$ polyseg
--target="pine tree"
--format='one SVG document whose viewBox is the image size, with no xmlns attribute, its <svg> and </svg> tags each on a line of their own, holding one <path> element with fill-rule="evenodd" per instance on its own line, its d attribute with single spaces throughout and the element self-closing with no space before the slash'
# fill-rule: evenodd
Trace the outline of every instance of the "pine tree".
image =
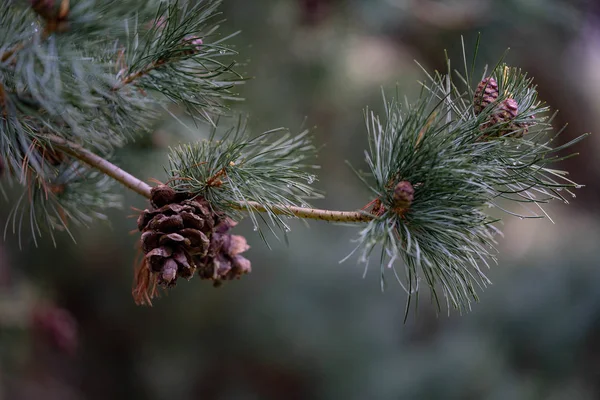
<svg viewBox="0 0 600 400">
<path fill-rule="evenodd" d="M 324 195 L 314 188 L 317 149 L 309 129 L 296 134 L 282 128 L 251 136 L 242 117 L 230 124 L 236 86 L 245 82 L 232 60 L 237 55 L 227 44 L 229 37 L 218 34 L 220 0 L 170 1 L 114 0 L 16 0 L 4 2 L 0 10 L 0 158 L 6 191 L 21 192 L 4 230 L 22 235 L 28 225 L 35 243 L 47 232 L 54 241 L 54 232 L 105 217 L 102 211 L 119 203 L 112 184 L 117 182 L 149 200 L 148 208 L 139 213 L 141 260 L 135 271 L 134 301 L 149 305 L 159 289 L 175 287 L 178 278 L 210 280 L 216 286 L 251 272 L 251 262 L 242 255 L 249 248 L 245 238 L 230 232 L 241 218 L 250 218 L 260 238 L 287 236 L 289 217 L 361 225 L 354 254 L 367 266 L 373 255 L 378 260 L 382 289 L 390 272 L 409 295 L 407 310 L 424 280 L 436 304 L 468 311 L 478 291 L 489 283 L 484 270 L 497 261 L 496 237 L 501 233 L 485 210 L 508 200 L 539 209 L 522 215 L 503 208 L 504 212 L 524 218 L 547 217 L 541 205 L 555 199 L 565 202 L 578 185 L 550 165 L 567 157 L 559 153 L 586 136 L 552 148 L 555 136 L 548 107 L 539 100 L 532 79 L 519 69 L 499 62 L 494 68 L 475 74 L 475 55 L 469 62 L 466 49 L 460 72 L 447 64 L 447 72 L 428 74 L 417 101 L 384 98 L 385 112 L 382 117 L 367 109 L 365 115 L 369 146 L 366 152 L 366 171 L 356 168 L 356 174 L 372 194 L 372 201 L 352 212 L 315 209 L 308 202 Z M 158 182 L 152 187 L 109 161 L 114 151 L 148 132 L 173 104 L 183 107 L 189 119 L 212 126 L 211 138 L 171 149 L 164 182 Z"/>
</svg>

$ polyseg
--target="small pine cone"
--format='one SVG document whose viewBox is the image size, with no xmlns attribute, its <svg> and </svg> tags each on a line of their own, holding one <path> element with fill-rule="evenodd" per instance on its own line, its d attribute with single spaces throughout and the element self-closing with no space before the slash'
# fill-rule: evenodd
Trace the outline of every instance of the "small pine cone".
<svg viewBox="0 0 600 400">
<path fill-rule="evenodd" d="M 476 88 L 473 101 L 475 114 L 478 115 L 490 104 L 494 102 L 498 99 L 499 95 L 499 90 L 498 85 L 495 79 L 491 77 L 488 77 L 481 81 Z"/>
<path fill-rule="evenodd" d="M 401 181 L 395 186 L 393 195 L 393 199 L 394 203 L 393 208 L 397 213 L 403 213 L 407 211 L 412 203 L 414 199 L 414 189 L 411 183 L 407 181 Z"/>
<path fill-rule="evenodd" d="M 210 238 L 215 222 L 218 217 L 210 208 L 208 204 L 204 199 L 184 200 L 180 203 L 172 203 L 178 197 L 174 190 L 164 185 L 152 189 L 151 202 L 156 206 L 163 204 L 161 207 L 143 211 L 138 218 L 138 229 L 142 232 L 141 239 L 141 248 L 144 254 L 144 264 L 150 274 L 155 274 L 157 283 L 164 287 L 171 287 L 175 285 L 178 277 L 190 280 L 196 269 L 194 257 L 202 257 L 206 255 L 210 246 Z"/>
<path fill-rule="evenodd" d="M 497 121 L 497 123 L 505 123 L 509 122 L 504 129 L 501 129 L 498 133 L 499 136 L 503 136 L 507 135 L 511 136 L 518 137 L 522 131 L 518 125 L 512 122 L 516 118 L 518 114 L 518 104 L 515 100 L 511 98 L 507 98 L 499 104 L 498 109 L 494 114 Z"/>
<path fill-rule="evenodd" d="M 482 130 L 486 130 L 491 128 L 495 128 L 495 132 L 493 132 L 493 136 L 507 136 L 521 137 L 523 133 L 522 125 L 512 122 L 518 116 L 518 104 L 513 98 L 507 98 L 499 104 L 495 111 L 481 127 Z"/>
<path fill-rule="evenodd" d="M 240 255 L 250 247 L 242 236 L 228 234 L 230 230 L 236 223 L 213 210 L 205 199 L 198 197 L 194 198 L 186 193 L 178 193 L 168 186 L 161 185 L 151 190 L 152 208 L 144 210 L 138 217 L 138 228 L 141 232 L 141 248 L 144 254 L 143 260 L 136 272 L 136 285 L 133 291 L 134 300 L 139 304 L 151 304 L 151 300 L 156 294 L 156 286 L 169 288 L 175 286 L 178 278 L 190 279 L 197 270 L 200 278 L 213 280 L 216 287 L 223 281 L 238 278 L 251 271 L 250 261 Z"/>
<path fill-rule="evenodd" d="M 497 112 L 502 120 L 507 121 L 512 120 L 516 118 L 518 114 L 518 104 L 515 100 L 511 98 L 507 98 L 498 105 L 498 110 Z"/>
<path fill-rule="evenodd" d="M 242 236 L 228 234 L 229 230 L 237 224 L 233 221 L 227 218 L 222 220 L 215 228 L 211 241 L 209 250 L 207 255 L 203 257 L 197 257 L 199 267 L 198 274 L 202 279 L 213 280 L 215 286 L 221 285 L 223 281 L 228 280 L 238 279 L 243 275 L 251 272 L 251 262 L 240 254 L 249 249 L 246 239 Z"/>
</svg>

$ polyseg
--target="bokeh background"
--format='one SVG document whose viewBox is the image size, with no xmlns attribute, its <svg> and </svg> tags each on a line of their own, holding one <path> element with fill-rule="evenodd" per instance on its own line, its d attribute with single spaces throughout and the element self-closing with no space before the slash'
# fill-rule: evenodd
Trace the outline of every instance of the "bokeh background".
<svg viewBox="0 0 600 400">
<path fill-rule="evenodd" d="M 126 209 L 109 212 L 111 225 L 99 223 L 88 229 L 76 230 L 77 245 L 66 235 L 59 235 L 56 249 L 49 239 L 36 248 L 26 241 L 20 251 L 17 239 L 9 234 L 0 247 L 0 399 L 553 399 L 600 399 L 600 175 L 600 138 L 593 135 L 576 147 L 580 155 L 561 164 L 584 187 L 569 204 L 553 204 L 549 208 L 555 222 L 506 217 L 499 265 L 489 272 L 494 283 L 467 315 L 437 315 L 426 294 L 404 324 L 405 295 L 393 280 L 382 294 L 375 268 L 362 278 L 364 268 L 353 261 L 338 263 L 351 249 L 357 229 L 316 222 L 292 224 L 289 247 L 272 239 L 270 251 L 245 220 L 237 228 L 250 240 L 253 274 L 216 290 L 202 280 L 185 281 L 151 308 L 136 307 L 130 297 L 136 236 L 127 233 L 136 227 L 128 206 L 144 208 L 144 200 L 124 192 Z M 223 0 L 224 32 L 243 31 L 233 39 L 243 71 L 254 78 L 239 90 L 246 101 L 234 109 L 251 116 L 249 126 L 254 133 L 277 127 L 315 126 L 316 141 L 324 146 L 319 159 L 322 168 L 317 185 L 328 193 L 315 206 L 354 210 L 369 201 L 368 194 L 344 162 L 360 167 L 366 142 L 362 110 L 367 106 L 381 110 L 381 87 L 414 98 L 424 77 L 414 59 L 430 70 L 444 70 L 444 49 L 458 66 L 461 59 L 461 34 L 470 50 L 481 32 L 480 64 L 494 64 L 509 46 L 508 61 L 533 75 L 544 100 L 559 111 L 556 126 L 570 123 L 560 141 L 565 142 L 585 132 L 598 132 L 600 123 L 600 5 L 593 0 Z M 117 163 L 143 178 L 162 178 L 167 146 L 178 142 L 180 126 L 165 120 L 147 140 L 137 142 L 117 154 Z M 0 222 L 5 222 L 10 206 L 0 207 Z"/>
</svg>

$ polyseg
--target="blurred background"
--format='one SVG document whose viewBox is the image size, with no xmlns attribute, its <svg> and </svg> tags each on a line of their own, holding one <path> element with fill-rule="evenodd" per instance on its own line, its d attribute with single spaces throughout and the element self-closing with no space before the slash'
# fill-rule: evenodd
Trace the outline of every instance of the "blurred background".
<svg viewBox="0 0 600 400">
<path fill-rule="evenodd" d="M 270 251 L 246 220 L 236 228 L 251 244 L 252 275 L 217 289 L 200 280 L 184 282 L 149 308 L 134 306 L 131 295 L 136 236 L 127 233 L 136 228 L 129 207 L 145 208 L 144 200 L 125 192 L 125 209 L 110 212 L 110 225 L 99 223 L 87 230 L 76 230 L 77 244 L 60 234 L 56 248 L 49 239 L 36 248 L 9 235 L 0 245 L 0 399 L 566 399 L 600 399 L 600 224 L 598 203 L 600 199 L 600 139 L 594 134 L 575 149 L 582 154 L 561 164 L 584 187 L 570 205 L 554 204 L 548 207 L 555 222 L 505 217 L 499 265 L 489 272 L 493 283 L 468 315 L 437 315 L 426 294 L 404 324 L 405 294 L 393 280 L 382 294 L 377 271 L 366 273 L 354 260 L 338 263 L 350 250 L 358 229 L 315 222 L 293 224 L 289 247 L 272 239 Z M 371 199 L 344 161 L 361 166 L 366 139 L 362 110 L 367 106 L 381 110 L 381 86 L 414 99 L 420 89 L 417 80 L 425 78 L 413 59 L 429 70 L 444 70 L 444 49 L 460 67 L 462 34 L 469 51 L 481 32 L 480 64 L 494 64 L 509 46 L 508 62 L 531 73 L 544 100 L 560 111 L 555 125 L 569 124 L 560 141 L 565 142 L 585 132 L 600 130 L 600 3 L 591 0 L 223 0 L 224 32 L 243 31 L 233 40 L 241 67 L 252 79 L 239 90 L 246 101 L 235 109 L 251 116 L 249 127 L 256 133 L 279 126 L 315 126 L 316 141 L 324 146 L 318 161 L 322 167 L 317 185 L 328 194 L 316 207 L 355 210 Z M 180 126 L 167 121 L 148 138 L 119 152 L 116 162 L 142 178 L 162 178 L 167 146 L 178 142 Z M 0 222 L 5 222 L 10 206 L 0 208 Z"/>
</svg>

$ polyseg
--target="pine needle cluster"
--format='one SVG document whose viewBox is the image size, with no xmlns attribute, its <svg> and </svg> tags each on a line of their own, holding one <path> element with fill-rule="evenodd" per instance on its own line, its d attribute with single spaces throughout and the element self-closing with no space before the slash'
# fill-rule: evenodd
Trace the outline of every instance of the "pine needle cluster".
<svg viewBox="0 0 600 400">
<path fill-rule="evenodd" d="M 366 122 L 370 146 L 366 156 L 368 172 L 358 174 L 374 195 L 384 204 L 383 211 L 360 231 L 357 248 L 361 261 L 368 265 L 373 250 L 380 248 L 379 262 L 382 288 L 386 280 L 386 270 L 390 270 L 409 295 L 408 306 L 413 298 L 417 299 L 422 280 L 429 287 L 434 302 L 440 309 L 444 303 L 449 307 L 468 310 L 472 301 L 477 301 L 477 287 L 483 288 L 490 283 L 484 272 L 497 261 L 496 237 L 502 233 L 494 224 L 498 221 L 487 215 L 484 210 L 494 207 L 521 218 L 539 218 L 547 215 L 542 206 L 554 199 L 567 203 L 573 189 L 581 187 L 567 178 L 567 173 L 550 168 L 552 164 L 569 156 L 557 155 L 560 151 L 583 139 L 585 135 L 556 148 L 550 146 L 557 134 L 552 133 L 552 116 L 548 114 L 548 107 L 538 100 L 533 81 L 518 69 L 500 63 L 492 70 L 475 79 L 467 64 L 465 55 L 464 72 L 452 71 L 449 59 L 447 74 L 428 74 L 420 97 L 416 103 L 393 101 L 386 102 L 384 118 L 367 111 Z M 414 187 L 414 199 L 406 212 L 398 213 L 394 208 L 393 187 L 400 181 L 410 181 Z M 491 78 L 498 82 L 498 91 L 493 102 L 479 112 L 473 87 Z M 508 99 L 517 105 L 517 113 L 508 120 L 493 118 Z M 520 211 L 512 211 L 507 202 L 516 202 Z M 395 267 L 401 259 L 401 267 L 399 272 Z M 443 300 L 437 294 L 440 287 Z"/>
<path fill-rule="evenodd" d="M 149 133 L 150 128 L 167 113 L 171 104 L 182 105 L 191 119 L 209 122 L 228 109 L 224 101 L 236 98 L 233 88 L 244 79 L 232 69 L 231 56 L 235 53 L 224 45 L 228 38 L 217 35 L 220 1 L 165 1 L 25 0 L 2 3 L 0 10 L 0 155 L 10 178 L 11 191 L 24 188 L 19 204 L 12 215 L 12 230 L 20 232 L 28 219 L 35 237 L 40 237 L 42 224 L 51 230 L 67 228 L 67 222 L 86 223 L 89 215 L 101 215 L 102 209 L 115 204 L 113 195 L 93 184 L 84 187 L 77 182 L 93 182 L 97 172 L 86 164 L 74 163 L 57 144 L 67 141 L 83 147 L 106 159 L 110 158 L 114 149 Z"/>
</svg>

